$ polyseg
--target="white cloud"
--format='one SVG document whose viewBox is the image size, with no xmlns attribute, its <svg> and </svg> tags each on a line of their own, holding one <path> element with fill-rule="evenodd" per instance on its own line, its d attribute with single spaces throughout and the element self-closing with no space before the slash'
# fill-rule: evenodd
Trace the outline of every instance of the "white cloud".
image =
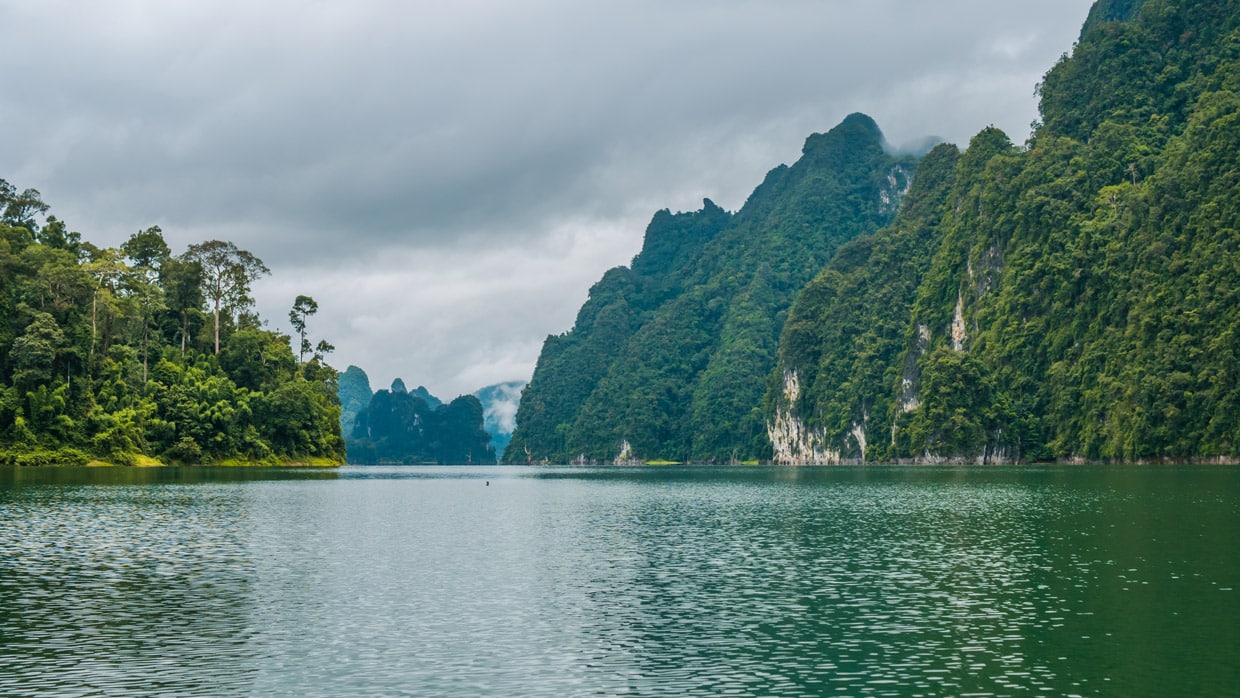
<svg viewBox="0 0 1240 698">
<path fill-rule="evenodd" d="M 398 376 L 410 385 L 425 384 L 436 396 L 447 399 L 507 380 L 529 378 L 545 335 L 567 330 L 601 270 L 631 261 L 635 220 L 626 225 L 587 219 L 575 219 L 554 224 L 546 235 L 527 245 L 478 246 L 469 244 L 418 250 L 394 248 L 364 261 L 357 260 L 337 266 L 319 265 L 300 271 L 273 267 L 273 275 L 255 287 L 262 315 L 287 333 L 287 311 L 297 294 L 307 294 L 319 300 L 319 311 L 310 324 L 311 332 L 337 346 L 332 365 L 356 364 L 366 370 L 374 386 L 385 386 Z"/>
</svg>

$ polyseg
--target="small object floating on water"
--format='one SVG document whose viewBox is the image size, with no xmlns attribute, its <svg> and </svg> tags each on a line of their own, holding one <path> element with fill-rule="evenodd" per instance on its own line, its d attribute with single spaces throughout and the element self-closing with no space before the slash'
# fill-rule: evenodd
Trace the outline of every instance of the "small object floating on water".
<svg viewBox="0 0 1240 698">
<path fill-rule="evenodd" d="M 486 486 L 489 486 L 489 481 L 490 480 L 486 481 Z"/>
</svg>

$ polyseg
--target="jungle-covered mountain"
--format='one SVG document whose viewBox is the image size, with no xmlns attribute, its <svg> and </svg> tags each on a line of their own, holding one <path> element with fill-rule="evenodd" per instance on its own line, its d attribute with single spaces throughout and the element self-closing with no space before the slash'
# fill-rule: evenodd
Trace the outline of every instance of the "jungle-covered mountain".
<svg viewBox="0 0 1240 698">
<path fill-rule="evenodd" d="M 785 315 L 795 295 L 830 260 L 836 247 L 860 234 L 875 232 L 893 219 L 914 169 L 916 159 L 887 154 L 879 128 L 869 117 L 855 113 L 827 133 L 808 137 L 798 162 L 772 170 L 738 213 L 728 213 L 707 199 L 700 211 L 685 213 L 657 212 L 648 226 L 642 249 L 629 266 L 611 269 L 592 289 L 570 332 L 547 338 L 517 414 L 517 427 L 504 458 L 510 462 L 589 460 L 610 462 L 628 443 L 634 458 L 727 462 L 771 457 L 762 403 Z"/>
<path fill-rule="evenodd" d="M 775 169 L 734 216 L 709 203 L 696 213 L 656 213 L 632 267 L 612 269 L 594 286 L 570 333 L 548 338 L 521 407 L 507 461 L 611 460 L 625 443 L 632 458 L 722 462 L 768 457 L 780 462 L 1117 460 L 1236 459 L 1240 456 L 1240 236 L 1240 102 L 1238 2 L 1103 0 L 1092 8 L 1078 42 L 1039 83 L 1041 119 L 1024 145 L 991 127 L 979 133 L 964 150 L 941 144 L 918 163 L 885 155 L 876 125 L 857 114 L 827 134 L 811 136 L 798 163 Z"/>
<path fill-rule="evenodd" d="M 180 255 L 173 255 L 158 226 L 137 232 L 118 248 L 98 248 L 54 217 L 36 189 L 22 191 L 0 179 L 0 464 L 35 465 L 53 464 L 82 465 L 94 461 L 118 464 L 183 463 L 288 463 L 341 464 L 345 456 L 339 429 L 336 374 L 323 360 L 332 347 L 323 340 L 311 347 L 308 325 L 318 305 L 306 295 L 293 299 L 290 319 L 298 335 L 295 353 L 289 336 L 265 329 L 263 321 L 251 312 L 250 283 L 269 271 L 260 259 L 228 242 L 215 240 L 192 245 Z"/>
<path fill-rule="evenodd" d="M 491 445 L 492 435 L 484 430 L 484 406 L 476 395 L 460 396 L 445 405 L 422 385 L 410 392 L 400 378 L 395 379 L 390 388 L 371 392 L 369 378 L 363 370 L 350 365 L 339 377 L 342 406 L 341 423 L 346 442 L 348 463 L 356 464 L 495 464 L 496 452 Z"/>
<path fill-rule="evenodd" d="M 1090 461 L 1236 460 L 1240 454 L 1240 113 L 1240 3 L 1165 0 L 1097 2 L 1073 51 L 1050 70 L 1038 87 L 1042 122 L 1022 147 L 992 128 L 979 133 L 962 153 L 943 145 L 924 158 L 905 204 L 893 226 L 846 245 L 798 297 L 785 325 L 766 406 L 776 461 L 791 463 L 905 460 L 1012 461 Z"/>
</svg>

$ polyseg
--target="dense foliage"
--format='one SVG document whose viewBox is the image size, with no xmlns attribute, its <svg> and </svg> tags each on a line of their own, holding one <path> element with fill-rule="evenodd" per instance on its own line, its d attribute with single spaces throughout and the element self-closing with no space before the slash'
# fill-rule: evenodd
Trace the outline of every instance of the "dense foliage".
<svg viewBox="0 0 1240 698">
<path fill-rule="evenodd" d="M 36 189 L 21 191 L 0 179 L 0 464 L 152 463 L 291 462 L 336 464 L 343 460 L 335 372 L 324 363 L 321 351 L 301 362 L 292 352 L 287 336 L 266 329 L 250 310 L 249 283 L 267 269 L 258 258 L 224 241 L 207 241 L 174 257 L 157 226 L 135 234 L 119 248 L 97 248 L 52 215 Z"/>
<path fill-rule="evenodd" d="M 658 212 L 648 227 L 643 248 L 630 267 L 612 269 L 592 288 L 571 332 L 547 338 L 531 382 L 523 394 L 513 438 L 504 458 L 511 462 L 615 459 L 627 443 L 634 458 L 726 462 L 770 457 L 762 407 L 767 375 L 774 365 L 782 320 L 795 294 L 820 270 L 840 244 L 890 223 L 910 179 L 915 161 L 884 153 L 881 133 L 870 118 L 855 113 L 829 132 L 810 136 L 797 163 L 773 169 L 739 212 L 731 215 L 708 200 L 697 213 Z"/>
<path fill-rule="evenodd" d="M 410 393 L 400 379 L 396 379 L 390 389 L 369 393 L 369 379 L 361 369 L 351 365 L 340 377 L 342 401 L 347 398 L 353 417 L 345 426 L 348 462 L 356 464 L 495 464 L 497 455 L 491 445 L 491 435 L 484 430 L 483 405 L 475 395 L 461 396 L 446 404 L 435 398 L 422 386 Z M 363 387 L 368 392 L 365 406 L 358 406 Z"/>
<path fill-rule="evenodd" d="M 830 436 L 825 447 L 838 452 L 836 458 L 860 459 L 867 446 L 865 433 L 872 431 L 871 423 L 885 419 L 901 396 L 894 389 L 911 317 L 911 307 L 935 250 L 940 222 L 960 155 L 954 146 L 941 144 L 924 157 L 896 223 L 876 234 L 859 237 L 841 247 L 833 261 L 799 293 L 783 329 L 780 345 L 780 364 L 770 390 L 765 411 L 781 420 L 790 410 L 793 415 L 813 415 L 807 427 Z M 799 461 L 830 460 L 823 454 L 804 453 L 786 454 L 778 434 L 773 435 L 776 459 Z M 785 398 L 786 373 L 795 373 L 795 394 Z"/>
<path fill-rule="evenodd" d="M 787 323 L 767 403 L 776 449 L 788 462 L 895 459 L 1148 461 L 1193 458 L 1234 460 L 1240 456 L 1240 307 L 1235 296 L 1240 286 L 1240 10 L 1235 3 L 1112 0 L 1096 4 L 1074 51 L 1051 70 L 1040 85 L 1042 122 L 1023 149 L 992 128 L 978 135 L 953 165 L 940 150 L 937 164 L 923 163 L 912 196 L 893 226 L 849 247 L 804 291 Z M 902 239 L 921 230 L 918 245 Z"/>
</svg>

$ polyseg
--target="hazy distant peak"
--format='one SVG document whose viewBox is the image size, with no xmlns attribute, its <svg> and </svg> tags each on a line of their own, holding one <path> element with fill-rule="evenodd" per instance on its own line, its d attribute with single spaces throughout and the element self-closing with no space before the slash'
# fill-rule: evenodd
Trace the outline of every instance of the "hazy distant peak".
<svg viewBox="0 0 1240 698">
<path fill-rule="evenodd" d="M 430 393 L 428 389 L 423 385 L 419 385 L 416 389 L 410 392 L 410 395 L 421 399 L 432 409 L 436 409 L 441 405 L 445 404 L 442 400 Z"/>
</svg>

